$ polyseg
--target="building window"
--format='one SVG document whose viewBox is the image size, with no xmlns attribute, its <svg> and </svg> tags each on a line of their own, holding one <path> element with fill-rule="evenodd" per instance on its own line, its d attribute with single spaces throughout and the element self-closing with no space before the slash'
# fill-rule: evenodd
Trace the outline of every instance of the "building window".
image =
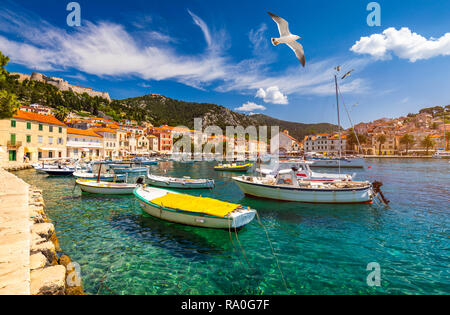
<svg viewBox="0 0 450 315">
<path fill-rule="evenodd" d="M 41 124 L 39 124 L 39 131 L 43 131 L 43 125 Z"/>
<path fill-rule="evenodd" d="M 60 145 L 64 144 L 63 139 L 64 138 L 58 138 L 58 144 L 62 144 Z"/>
<path fill-rule="evenodd" d="M 49 143 L 50 145 L 53 144 L 53 137 L 49 137 Z"/>
<path fill-rule="evenodd" d="M 49 132 L 53 132 L 53 126 L 49 126 Z"/>
<path fill-rule="evenodd" d="M 10 137 L 10 141 L 11 145 L 15 145 L 16 143 L 16 136 L 15 134 L 11 134 Z"/>
<path fill-rule="evenodd" d="M 31 129 L 31 122 L 27 122 L 27 129 Z"/>
<path fill-rule="evenodd" d="M 62 133 L 62 127 L 59 127 L 59 133 Z"/>
<path fill-rule="evenodd" d="M 16 127 L 16 121 L 15 120 L 11 120 L 11 127 Z"/>
<path fill-rule="evenodd" d="M 31 135 L 27 135 L 26 139 L 27 137 L 27 143 L 31 143 Z"/>
<path fill-rule="evenodd" d="M 42 144 L 43 142 L 43 137 L 42 136 L 38 136 L 38 143 Z"/>
</svg>

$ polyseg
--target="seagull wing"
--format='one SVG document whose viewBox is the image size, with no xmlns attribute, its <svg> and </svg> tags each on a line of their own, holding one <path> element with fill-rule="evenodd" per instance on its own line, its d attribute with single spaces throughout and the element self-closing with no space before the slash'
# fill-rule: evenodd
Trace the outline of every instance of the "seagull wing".
<svg viewBox="0 0 450 315">
<path fill-rule="evenodd" d="M 268 12 L 268 13 L 271 17 L 277 24 L 281 37 L 287 36 L 290 35 L 289 26 L 288 22 L 282 18 L 272 13 Z"/>
<path fill-rule="evenodd" d="M 296 55 L 303 67 L 305 67 L 305 58 L 303 46 L 299 43 L 295 41 L 287 43 L 287 44 L 295 53 Z"/>
</svg>

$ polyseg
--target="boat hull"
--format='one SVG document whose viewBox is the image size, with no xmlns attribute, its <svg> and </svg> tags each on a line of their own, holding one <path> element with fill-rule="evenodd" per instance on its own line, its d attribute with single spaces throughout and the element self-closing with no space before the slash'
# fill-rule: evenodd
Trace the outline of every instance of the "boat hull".
<svg viewBox="0 0 450 315">
<path fill-rule="evenodd" d="M 289 187 L 279 187 L 253 183 L 249 183 L 237 178 L 233 178 L 243 193 L 247 195 L 261 198 L 285 201 L 301 202 L 306 203 L 333 204 L 348 204 L 371 203 L 372 201 L 371 187 L 343 190 L 320 189 L 316 189 Z"/>
<path fill-rule="evenodd" d="M 305 158 L 309 161 L 313 162 L 313 164 L 309 166 L 312 167 L 333 168 L 364 168 L 365 164 L 364 165 L 364 160 L 363 158 L 351 159 L 341 159 L 343 160 L 335 159 L 325 159 Z"/>
<path fill-rule="evenodd" d="M 72 176 L 75 171 L 73 170 L 67 170 L 53 169 L 55 170 L 49 169 L 44 169 L 41 171 L 43 171 L 49 175 L 50 176 Z"/>
<path fill-rule="evenodd" d="M 141 206 L 144 212 L 153 217 L 170 222 L 197 227 L 211 228 L 218 229 L 241 228 L 252 221 L 256 213 L 254 210 L 243 213 L 236 216 L 220 217 L 204 214 L 172 209 L 166 208 L 152 203 L 141 196 L 137 188 L 134 193 L 134 194 L 138 199 Z"/>
<path fill-rule="evenodd" d="M 100 177 L 100 181 L 107 182 L 119 181 L 123 181 L 126 179 L 126 175 L 122 174 L 119 174 L 115 175 L 101 175 Z M 99 176 L 92 173 L 88 174 L 79 173 L 78 175 L 77 172 L 76 172 L 72 175 L 78 179 L 91 180 L 97 180 L 98 177 Z"/>
<path fill-rule="evenodd" d="M 134 169 L 126 168 L 114 168 L 113 170 L 115 174 L 119 174 L 136 173 L 143 173 L 147 172 L 147 168 L 143 167 L 145 168 L 132 168 Z"/>
<path fill-rule="evenodd" d="M 206 189 L 213 188 L 214 186 L 214 182 L 208 181 L 209 182 L 197 183 L 185 183 L 169 181 L 169 182 L 155 180 L 153 179 L 148 179 L 147 184 L 158 187 L 166 188 L 185 189 Z"/>
<path fill-rule="evenodd" d="M 133 192 L 136 187 L 135 185 L 129 185 L 129 187 L 120 187 L 118 184 L 117 186 L 107 185 L 108 183 L 102 186 L 97 186 L 94 184 L 89 183 L 89 181 L 79 180 L 75 181 L 80 187 L 83 193 L 84 192 L 95 194 L 110 195 L 128 195 L 133 194 Z"/>
</svg>

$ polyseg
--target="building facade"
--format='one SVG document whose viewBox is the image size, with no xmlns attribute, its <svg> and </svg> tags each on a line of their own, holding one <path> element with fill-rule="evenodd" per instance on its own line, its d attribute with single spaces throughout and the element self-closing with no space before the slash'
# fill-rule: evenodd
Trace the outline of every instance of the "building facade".
<svg viewBox="0 0 450 315">
<path fill-rule="evenodd" d="M 99 160 L 104 158 L 103 139 L 101 135 L 97 133 L 90 129 L 85 130 L 81 129 L 72 128 L 68 128 L 67 133 L 67 157 L 77 159 Z"/>
<path fill-rule="evenodd" d="M 52 115 L 43 115 L 32 112 L 23 111 L 19 110 L 12 118 L 8 119 L 0 120 L 0 155 L 2 161 L 13 161 L 23 162 L 27 160 L 34 163 L 40 159 L 51 158 L 66 158 L 67 126 Z"/>
</svg>

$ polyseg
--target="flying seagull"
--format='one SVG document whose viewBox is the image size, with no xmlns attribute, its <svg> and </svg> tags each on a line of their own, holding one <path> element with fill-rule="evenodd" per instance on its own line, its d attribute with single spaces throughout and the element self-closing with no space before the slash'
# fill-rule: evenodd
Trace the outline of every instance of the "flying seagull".
<svg viewBox="0 0 450 315">
<path fill-rule="evenodd" d="M 280 17 L 272 13 L 268 12 L 271 17 L 277 24 L 279 32 L 281 37 L 279 38 L 272 38 L 272 45 L 276 46 L 282 43 L 287 45 L 294 51 L 296 55 L 303 67 L 305 67 L 305 58 L 303 46 L 296 41 L 302 37 L 295 35 L 291 34 L 289 30 L 289 25 L 287 21 Z"/>
</svg>

